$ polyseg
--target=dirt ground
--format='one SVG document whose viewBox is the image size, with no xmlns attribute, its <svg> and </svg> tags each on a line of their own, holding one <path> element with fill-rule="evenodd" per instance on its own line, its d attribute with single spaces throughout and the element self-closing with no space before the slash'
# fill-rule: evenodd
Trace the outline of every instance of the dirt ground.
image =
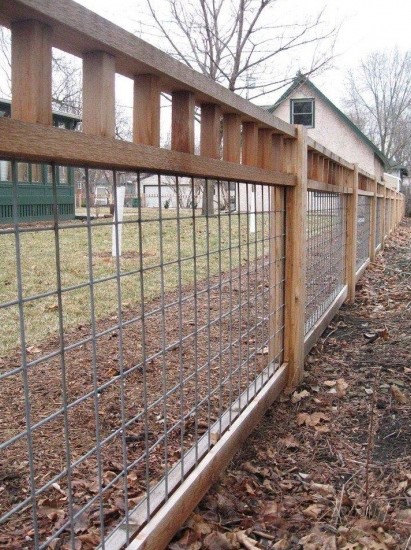
<svg viewBox="0 0 411 550">
<path fill-rule="evenodd" d="M 304 382 L 297 392 L 283 397 L 270 408 L 260 426 L 236 456 L 218 484 L 211 489 L 169 546 L 169 550 L 290 549 L 316 550 L 325 549 L 363 550 L 407 549 L 411 548 L 411 301 L 411 220 L 407 219 L 358 284 L 356 303 L 351 306 L 344 306 L 306 360 Z"/>
</svg>

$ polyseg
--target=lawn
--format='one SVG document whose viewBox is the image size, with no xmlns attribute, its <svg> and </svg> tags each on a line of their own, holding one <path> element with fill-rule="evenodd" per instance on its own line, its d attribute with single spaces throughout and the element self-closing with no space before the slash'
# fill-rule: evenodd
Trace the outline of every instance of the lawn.
<svg viewBox="0 0 411 550">
<path fill-rule="evenodd" d="M 257 214 L 257 233 L 249 234 L 246 213 L 236 213 L 207 218 L 197 213 L 194 219 L 191 211 L 182 211 L 178 225 L 175 210 L 163 210 L 162 221 L 158 222 L 158 210 L 142 208 L 140 221 L 136 209 L 126 209 L 123 228 L 122 256 L 119 261 L 120 287 L 122 307 L 131 307 L 141 302 L 141 270 L 144 269 L 144 301 L 148 302 L 165 292 L 175 290 L 181 281 L 182 286 L 191 285 L 208 277 L 229 270 L 231 260 L 233 269 L 268 252 L 268 242 L 261 244 L 262 232 L 267 239 L 269 228 L 269 214 Z M 96 320 L 117 313 L 118 297 L 117 262 L 111 255 L 112 225 L 110 218 L 103 218 L 90 223 L 90 243 L 87 222 L 61 222 L 58 230 L 64 330 L 90 322 L 90 267 L 94 280 L 94 308 Z M 20 233 L 20 251 L 26 339 L 26 347 L 35 346 L 58 330 L 59 318 L 55 231 L 51 223 L 24 227 L 24 232 Z M 0 230 L 0 305 L 16 301 L 18 293 L 16 275 L 16 237 L 6 229 Z M 0 344 L 0 358 L 19 346 L 19 313 L 18 304 L 0 309 L 0 322 L 2 329 Z M 89 245 L 92 251 L 92 265 L 89 267 Z M 31 298 L 45 294 L 50 294 L 36 299 Z"/>
</svg>

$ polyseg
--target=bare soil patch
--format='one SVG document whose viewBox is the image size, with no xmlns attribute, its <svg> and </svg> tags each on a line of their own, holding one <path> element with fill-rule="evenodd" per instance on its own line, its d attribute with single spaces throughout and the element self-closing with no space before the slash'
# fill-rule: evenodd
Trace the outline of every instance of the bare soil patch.
<svg viewBox="0 0 411 550">
<path fill-rule="evenodd" d="M 344 306 L 306 360 L 304 384 L 294 394 L 282 397 L 267 413 L 264 420 L 235 458 L 219 482 L 207 495 L 169 546 L 169 550 L 232 549 L 243 548 L 289 550 L 293 549 L 316 550 L 409 549 L 411 544 L 411 253 L 411 220 L 407 219 L 359 282 L 356 303 L 352 306 Z"/>
</svg>

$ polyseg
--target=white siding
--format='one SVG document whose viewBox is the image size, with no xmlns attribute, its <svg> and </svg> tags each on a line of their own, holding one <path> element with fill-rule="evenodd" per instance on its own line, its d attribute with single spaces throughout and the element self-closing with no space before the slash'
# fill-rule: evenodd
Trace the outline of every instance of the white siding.
<svg viewBox="0 0 411 550">
<path fill-rule="evenodd" d="M 315 98 L 315 128 L 308 128 L 308 135 L 313 139 L 342 158 L 350 162 L 359 164 L 360 168 L 372 174 L 376 173 L 376 168 L 374 158 L 374 151 L 364 143 L 348 125 L 320 98 L 308 87 L 303 85 L 279 105 L 273 114 L 286 122 L 290 122 L 290 99 Z"/>
</svg>

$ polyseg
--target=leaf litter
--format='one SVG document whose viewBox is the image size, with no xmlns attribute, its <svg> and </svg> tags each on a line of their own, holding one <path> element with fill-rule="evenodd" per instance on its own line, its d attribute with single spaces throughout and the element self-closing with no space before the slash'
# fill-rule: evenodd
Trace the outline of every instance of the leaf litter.
<svg viewBox="0 0 411 550">
<path fill-rule="evenodd" d="M 237 454 L 220 480 L 208 493 L 168 547 L 172 550 L 220 549 L 387 550 L 411 548 L 411 390 L 411 281 L 405 273 L 411 264 L 411 219 L 402 223 L 397 234 L 390 239 L 384 251 L 368 269 L 358 284 L 355 304 L 344 306 L 306 359 L 304 384 L 289 396 L 282 396 L 268 411 L 260 425 Z"/>
</svg>

